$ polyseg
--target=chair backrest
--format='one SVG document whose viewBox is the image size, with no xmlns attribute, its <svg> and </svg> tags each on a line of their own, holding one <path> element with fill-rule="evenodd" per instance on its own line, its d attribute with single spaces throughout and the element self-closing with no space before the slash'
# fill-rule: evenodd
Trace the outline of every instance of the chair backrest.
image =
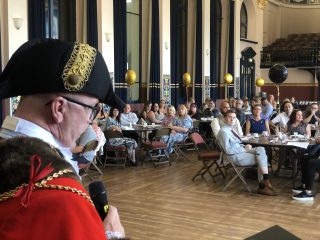
<svg viewBox="0 0 320 240">
<path fill-rule="evenodd" d="M 164 136 L 169 136 L 171 132 L 171 129 L 169 128 L 161 128 L 157 130 L 155 134 L 154 139 L 159 139 Z"/>
<path fill-rule="evenodd" d="M 111 130 L 113 129 L 109 129 L 104 131 L 104 136 L 105 134 L 106 139 L 117 138 L 123 138 L 123 136 L 122 132 Z"/>
<path fill-rule="evenodd" d="M 193 127 L 192 131 L 194 132 L 198 132 L 200 127 L 200 121 L 199 120 L 195 120 L 194 122 L 193 120 Z"/>
<path fill-rule="evenodd" d="M 96 150 L 97 146 L 98 146 L 99 142 L 98 140 L 92 140 L 88 142 L 84 147 L 82 153 L 83 153 Z"/>
<path fill-rule="evenodd" d="M 201 144 L 205 144 L 205 142 L 201 135 L 199 133 L 195 132 L 191 134 L 190 137 L 192 141 L 196 146 Z"/>
</svg>

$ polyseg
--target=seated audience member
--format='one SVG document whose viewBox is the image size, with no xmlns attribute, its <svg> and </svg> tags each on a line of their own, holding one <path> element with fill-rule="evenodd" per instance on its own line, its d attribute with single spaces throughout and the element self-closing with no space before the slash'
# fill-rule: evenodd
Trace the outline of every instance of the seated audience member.
<svg viewBox="0 0 320 240">
<path fill-rule="evenodd" d="M 236 107 L 236 98 L 230 97 L 228 101 L 229 104 L 231 109 L 235 109 Z"/>
<path fill-rule="evenodd" d="M 261 104 L 261 100 L 260 97 L 256 96 L 254 96 L 251 100 L 251 109 L 253 109 L 253 107 L 257 104 Z"/>
<path fill-rule="evenodd" d="M 143 112 L 142 110 L 141 114 L 141 118 L 149 124 L 151 124 L 150 120 L 148 119 L 147 115 L 151 110 L 152 106 L 152 102 L 148 101 L 144 104 Z"/>
<path fill-rule="evenodd" d="M 78 176 L 71 165 L 63 158 L 59 150 L 37 138 L 23 137 L 15 137 L 0 142 L 0 152 L 1 156 L 0 169 L 0 239 L 38 239 L 42 236 L 49 240 L 58 239 L 88 239 L 97 240 L 106 239 L 106 232 L 109 239 L 116 235 L 120 237 L 125 237 L 124 230 L 122 225 L 116 208 L 109 206 L 108 214 L 103 223 L 101 220 Z M 78 227 L 82 225 L 85 220 L 85 227 Z"/>
<path fill-rule="evenodd" d="M 285 98 L 282 102 L 280 106 L 280 112 L 284 112 L 285 111 L 284 108 L 284 104 L 287 102 L 292 102 L 288 99 L 290 98 Z"/>
<path fill-rule="evenodd" d="M 246 120 L 246 116 L 245 112 L 242 107 L 243 107 L 243 103 L 242 99 L 238 98 L 236 100 L 236 105 L 235 109 L 237 117 L 237 118 L 240 122 L 240 125 L 243 126 L 245 124 Z"/>
<path fill-rule="evenodd" d="M 210 97 L 206 97 L 205 100 L 205 102 L 203 103 L 207 104 L 208 107 L 209 105 L 209 101 L 210 103 L 211 99 Z"/>
<path fill-rule="evenodd" d="M 220 112 L 216 109 L 215 104 L 216 103 L 212 100 L 210 100 L 209 103 L 208 108 L 205 109 L 203 115 L 206 117 L 217 117 L 219 113 Z"/>
<path fill-rule="evenodd" d="M 243 110 L 246 112 L 251 112 L 251 107 L 249 101 L 249 100 L 246 96 L 243 101 Z"/>
<path fill-rule="evenodd" d="M 277 124 L 278 125 L 280 126 L 280 131 L 284 131 L 284 129 L 285 129 L 290 116 L 293 110 L 292 102 L 288 101 L 283 104 L 284 106 L 284 112 L 279 113 L 278 115 L 269 122 L 271 128 L 272 127 L 274 130 Z"/>
<path fill-rule="evenodd" d="M 218 117 L 213 119 L 211 123 L 211 126 L 214 137 L 216 138 L 221 127 L 222 127 L 226 124 L 225 119 L 225 115 L 230 108 L 229 104 L 226 102 L 222 102 L 220 106 L 220 110 L 221 112 Z M 233 126 L 234 130 L 236 130 L 242 137 L 243 133 L 242 128 L 238 119 L 236 119 Z"/>
<path fill-rule="evenodd" d="M 122 114 L 121 115 L 121 125 L 124 126 L 131 126 L 137 123 L 139 119 L 135 113 L 131 112 L 131 106 L 128 104 L 126 104 L 124 108 L 124 110 Z"/>
<path fill-rule="evenodd" d="M 196 120 L 200 120 L 201 117 L 197 109 L 197 107 L 196 103 L 192 103 L 190 106 L 190 111 L 189 109 L 188 115 L 192 118 L 190 119 Z"/>
<path fill-rule="evenodd" d="M 147 119 L 152 123 L 158 124 L 161 123 L 161 119 L 162 120 L 164 116 L 163 114 L 159 112 L 159 107 L 158 103 L 153 103 L 151 110 L 147 113 Z"/>
<path fill-rule="evenodd" d="M 274 190 L 269 179 L 268 170 L 268 161 L 266 153 L 264 148 L 260 147 L 252 148 L 252 146 L 248 144 L 244 146 L 241 143 L 241 139 L 239 135 L 233 128 L 234 124 L 237 119 L 234 110 L 228 110 L 225 115 L 225 124 L 219 131 L 217 138 L 221 147 L 222 147 L 226 154 L 230 154 L 232 156 L 229 156 L 230 160 L 234 162 L 236 165 L 243 166 L 258 165 L 258 174 L 259 186 L 257 192 L 261 194 L 272 196 L 276 195 Z"/>
<path fill-rule="evenodd" d="M 103 105 L 105 104 L 100 103 L 99 105 L 100 109 L 101 109 L 97 115 L 95 120 L 94 120 L 98 126 L 102 128 L 103 130 L 105 127 L 105 121 L 108 116 L 108 114 L 105 114 L 104 110 L 104 106 Z"/>
<path fill-rule="evenodd" d="M 195 103 L 195 99 L 192 97 L 190 97 L 187 102 L 185 106 L 186 106 L 188 112 L 190 109 L 190 107 L 192 103 Z"/>
<path fill-rule="evenodd" d="M 138 120 L 138 118 L 136 114 L 132 112 L 131 111 L 131 106 L 128 104 L 126 104 L 124 108 L 124 112 L 122 113 L 121 114 L 121 126 L 133 127 L 131 126 L 137 124 Z M 136 131 L 128 130 L 123 130 L 123 132 L 122 132 L 124 137 L 131 138 L 135 140 L 137 143 L 139 140 L 139 136 L 137 132 Z"/>
<path fill-rule="evenodd" d="M 109 144 L 112 146 L 117 146 L 126 144 L 126 145 L 128 149 L 128 157 L 132 165 L 136 166 L 137 164 L 135 156 L 135 150 L 137 147 L 137 143 L 134 139 L 125 137 L 123 138 L 117 138 L 107 139 L 107 144 Z M 112 107 L 110 110 L 109 116 L 107 119 L 106 124 L 106 128 L 107 130 L 112 129 L 110 130 L 122 132 L 120 118 L 121 120 L 121 115 L 118 109 Z"/>
<path fill-rule="evenodd" d="M 205 117 L 205 111 L 208 107 L 208 104 L 206 103 L 202 103 L 201 108 L 200 106 L 199 112 L 202 117 Z"/>
<path fill-rule="evenodd" d="M 297 109 L 294 109 L 291 114 L 288 122 L 287 123 L 287 127 L 285 128 L 285 132 L 290 133 L 288 134 L 292 135 L 295 133 L 302 135 L 308 135 L 310 138 L 311 134 L 311 130 L 309 124 L 305 123 L 303 120 L 302 111 Z"/>
<path fill-rule="evenodd" d="M 263 97 L 261 100 L 262 109 L 261 116 L 262 114 L 262 118 L 269 119 L 270 119 L 271 116 L 273 112 L 273 108 L 271 104 L 268 102 L 267 98 Z"/>
<path fill-rule="evenodd" d="M 99 120 L 104 120 L 107 116 L 105 114 L 104 110 L 104 106 L 102 105 L 105 105 L 101 103 L 99 104 L 100 106 L 100 111 L 97 115 L 96 119 Z"/>
<path fill-rule="evenodd" d="M 188 114 L 185 105 L 179 105 L 178 110 L 178 116 L 173 120 L 172 124 L 168 125 L 168 127 L 172 129 L 168 144 L 167 153 L 172 153 L 173 149 L 173 146 L 175 142 L 180 142 L 184 140 L 187 136 L 188 131 L 192 128 L 193 125 L 192 120 Z M 164 137 L 161 141 L 166 141 L 168 137 Z"/>
<path fill-rule="evenodd" d="M 97 139 L 99 143 L 97 147 L 97 151 L 99 151 L 98 155 L 103 155 L 103 147 L 106 142 L 106 139 L 104 134 L 101 129 L 98 125 L 96 121 L 93 121 L 93 123 L 91 125 L 96 135 Z"/>
<path fill-rule="evenodd" d="M 260 104 L 256 104 L 253 109 L 253 113 L 252 116 L 249 117 L 246 122 L 246 134 L 255 133 L 261 134 L 262 133 L 265 131 L 267 131 L 270 136 L 269 122 L 268 124 L 269 121 L 261 117 L 261 106 Z"/>
<path fill-rule="evenodd" d="M 320 112 L 318 110 L 318 104 L 316 103 L 314 103 L 307 107 L 307 108 L 304 113 L 304 122 L 307 123 L 311 124 L 315 124 L 315 122 L 320 122 Z"/>
<path fill-rule="evenodd" d="M 269 94 L 268 99 L 269 102 L 272 106 L 274 111 L 276 111 L 277 107 L 277 102 L 276 102 L 273 94 Z"/>
<path fill-rule="evenodd" d="M 166 102 L 163 100 L 160 100 L 159 105 L 159 112 L 163 114 L 164 116 L 167 112 L 166 105 Z"/>
<path fill-rule="evenodd" d="M 313 145 L 309 145 L 306 151 L 306 153 L 302 156 L 301 163 L 301 179 L 302 185 L 298 187 L 292 188 L 292 192 L 296 194 L 291 197 L 295 200 L 302 201 L 314 200 L 314 194 L 312 194 L 312 190 L 313 184 L 317 170 L 320 169 L 320 162 L 319 158 L 320 154 L 320 136 L 316 137 L 316 143 L 318 144 Z"/>
<path fill-rule="evenodd" d="M 173 121 L 175 118 L 176 110 L 175 112 L 175 107 L 173 105 L 169 105 L 167 108 L 167 112 L 161 123 L 161 125 L 166 126 L 170 125 Z"/>
<path fill-rule="evenodd" d="M 290 101 L 292 104 L 294 109 L 299 109 L 299 106 L 295 99 L 295 97 L 291 97 L 290 100 Z"/>
<path fill-rule="evenodd" d="M 95 156 L 96 152 L 95 150 L 86 152 L 82 154 L 81 154 L 86 144 L 93 140 L 97 140 L 97 136 L 92 126 L 90 124 L 85 131 L 85 132 L 81 134 L 80 138 L 78 139 L 76 143 L 76 147 L 72 149 L 71 150 L 73 154 L 73 160 L 76 161 L 81 164 L 86 164 L 92 162 Z"/>
</svg>

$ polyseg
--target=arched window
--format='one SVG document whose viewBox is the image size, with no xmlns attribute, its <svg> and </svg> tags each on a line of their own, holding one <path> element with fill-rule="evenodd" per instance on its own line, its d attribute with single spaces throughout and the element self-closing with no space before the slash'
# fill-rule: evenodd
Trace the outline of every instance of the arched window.
<svg viewBox="0 0 320 240">
<path fill-rule="evenodd" d="M 240 38 L 247 38 L 248 19 L 247 14 L 247 10 L 244 3 L 243 3 L 241 7 L 240 18 Z"/>
</svg>

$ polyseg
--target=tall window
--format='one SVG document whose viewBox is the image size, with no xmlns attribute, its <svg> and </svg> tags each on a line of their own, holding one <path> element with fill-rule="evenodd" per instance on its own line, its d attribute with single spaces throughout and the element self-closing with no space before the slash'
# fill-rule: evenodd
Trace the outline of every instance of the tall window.
<svg viewBox="0 0 320 240">
<path fill-rule="evenodd" d="M 240 38 L 247 38 L 248 19 L 247 16 L 247 10 L 244 3 L 243 3 L 241 7 L 240 18 Z"/>
<path fill-rule="evenodd" d="M 45 3 L 45 21 L 46 37 L 49 38 L 53 38 L 58 39 L 59 37 L 59 27 L 58 29 L 59 23 L 59 15 L 58 0 L 46 0 Z"/>
<path fill-rule="evenodd" d="M 183 82 L 182 77 L 187 68 L 187 36 L 188 14 L 188 1 L 186 0 L 178 0 L 177 22 L 177 37 L 178 45 L 177 43 L 178 51 L 178 70 L 177 68 L 180 83 L 179 86 L 183 86 Z M 179 87 L 179 102 L 183 103 L 185 101 L 186 97 L 186 92 L 185 88 L 181 87 Z"/>
<path fill-rule="evenodd" d="M 75 0 L 70 0 L 66 1 L 60 0 L 45 0 L 45 22 L 46 38 L 52 38 L 70 41 L 76 41 L 76 15 L 75 11 L 76 7 L 76 3 Z"/>
<path fill-rule="evenodd" d="M 132 101 L 139 101 L 140 85 L 141 80 L 140 77 L 140 38 L 140 18 L 141 14 L 140 13 L 141 7 L 140 0 L 127 0 L 126 8 L 127 10 L 126 16 L 127 22 L 126 21 L 127 27 L 127 69 L 131 69 L 135 71 L 137 76 L 135 84 L 131 86 L 128 92 L 128 99 Z"/>
</svg>

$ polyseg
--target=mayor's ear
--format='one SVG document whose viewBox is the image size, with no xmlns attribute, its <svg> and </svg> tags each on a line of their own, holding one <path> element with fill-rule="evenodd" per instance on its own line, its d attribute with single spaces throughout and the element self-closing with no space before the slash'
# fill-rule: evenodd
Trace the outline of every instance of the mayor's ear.
<svg viewBox="0 0 320 240">
<path fill-rule="evenodd" d="M 64 119 L 66 114 L 68 111 L 68 107 L 67 100 L 62 97 L 57 97 L 51 101 L 50 104 L 50 108 L 53 120 L 57 123 L 61 123 Z"/>
</svg>

